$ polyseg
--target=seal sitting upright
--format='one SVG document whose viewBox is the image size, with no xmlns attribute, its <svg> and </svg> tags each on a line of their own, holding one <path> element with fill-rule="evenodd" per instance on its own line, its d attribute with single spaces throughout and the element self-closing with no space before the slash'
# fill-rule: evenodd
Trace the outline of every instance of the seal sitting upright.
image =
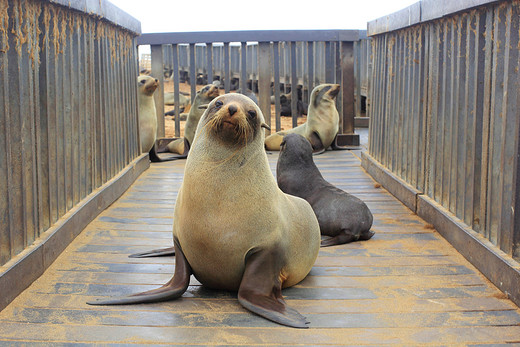
<svg viewBox="0 0 520 347">
<path fill-rule="evenodd" d="M 197 92 L 187 117 L 184 133 L 184 138 L 174 140 L 167 145 L 168 151 L 186 156 L 193 141 L 199 121 L 204 111 L 201 107 L 208 104 L 212 100 L 219 95 L 218 84 L 209 84 Z"/>
<path fill-rule="evenodd" d="M 160 158 L 157 154 L 155 146 L 157 130 L 157 120 L 156 109 L 153 95 L 159 85 L 158 80 L 148 75 L 139 75 L 137 80 L 138 86 L 138 93 L 139 107 L 138 112 L 141 153 L 149 153 L 149 157 L 152 162 L 159 162 L 173 160 L 178 158 Z"/>
<path fill-rule="evenodd" d="M 321 84 L 314 88 L 311 95 L 306 122 L 295 128 L 275 133 L 267 137 L 265 141 L 265 148 L 268 150 L 280 150 L 280 145 L 285 135 L 291 133 L 296 133 L 305 137 L 311 144 L 314 152 L 319 153 L 323 153 L 330 145 L 334 149 L 345 149 L 335 145 L 335 139 L 339 131 L 339 115 L 335 105 L 335 99 L 340 90 L 340 84 Z"/>
<path fill-rule="evenodd" d="M 174 212 L 173 234 L 175 251 L 175 272 L 173 278 L 165 285 L 157 289 L 124 297 L 95 302 L 90 304 L 110 305 L 161 301 L 179 297 L 187 290 L 191 273 L 205 286 L 217 289 L 238 291 L 238 300 L 245 308 L 279 324 L 306 329 L 306 318 L 285 304 L 281 292 L 282 288 L 293 286 L 305 278 L 313 265 L 319 251 L 320 239 L 319 225 L 310 205 L 305 200 L 283 193 L 278 187 L 269 167 L 267 155 L 264 149 L 264 118 L 258 106 L 249 97 L 234 93 L 220 96 L 211 102 L 200 121 L 186 164 L 183 182 L 179 191 Z"/>
<path fill-rule="evenodd" d="M 286 193 L 304 198 L 310 203 L 317 217 L 320 226 L 321 234 L 330 237 L 322 241 L 321 246 L 330 246 L 360 240 L 368 240 L 375 234 L 370 230 L 373 220 L 373 216 L 366 204 L 358 198 L 332 185 L 323 178 L 312 157 L 312 148 L 310 144 L 303 136 L 296 134 L 287 134 L 281 145 L 281 150 L 277 164 L 277 180 L 279 188 Z"/>
</svg>

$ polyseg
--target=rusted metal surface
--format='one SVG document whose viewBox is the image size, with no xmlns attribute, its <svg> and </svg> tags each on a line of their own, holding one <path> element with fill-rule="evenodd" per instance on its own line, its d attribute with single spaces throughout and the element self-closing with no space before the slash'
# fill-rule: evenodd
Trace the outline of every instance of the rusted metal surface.
<svg viewBox="0 0 520 347">
<path fill-rule="evenodd" d="M 10 305 L 0 313 L 0 345 L 54 344 L 222 345 L 322 346 L 327 345 L 447 345 L 499 345 L 518 341 L 520 334 L 520 310 L 481 275 L 433 229 L 381 187 L 360 167 L 359 151 L 330 151 L 315 158 L 316 164 L 327 180 L 364 200 L 373 212 L 375 236 L 371 240 L 320 249 L 319 256 L 308 277 L 296 286 L 282 290 L 285 300 L 310 320 L 309 329 L 297 330 L 277 325 L 253 314 L 240 306 L 235 293 L 204 288 L 194 277 L 183 297 L 173 301 L 151 304 L 119 306 L 88 306 L 86 301 L 109 296 L 129 294 L 158 287 L 170 279 L 175 266 L 173 257 L 130 259 L 127 254 L 171 245 L 173 207 L 182 181 L 185 160 L 152 165 L 123 196 L 87 227 L 44 275 Z M 268 155 L 269 163 L 274 174 L 277 155 Z"/>
<path fill-rule="evenodd" d="M 465 1 L 454 3 L 445 8 L 431 1 L 423 1 L 395 14 L 368 24 L 374 52 L 371 92 L 370 155 L 399 177 L 440 204 L 507 254 L 518 258 L 520 227 L 515 221 L 515 202 L 518 179 L 517 166 L 520 118 L 518 114 L 519 98 L 519 35 L 520 1 Z M 406 15 L 410 22 L 404 24 Z"/>
<path fill-rule="evenodd" d="M 31 245 L 77 205 L 123 170 L 126 166 L 140 156 L 137 117 L 136 85 L 137 73 L 135 38 L 140 33 L 140 24 L 105 1 L 63 1 L 0 0 L 0 251 L 0 265 L 4 265 Z"/>
<path fill-rule="evenodd" d="M 276 123 L 273 127 L 273 131 L 280 131 L 280 108 L 276 101 L 276 92 L 274 86 L 282 86 L 284 94 L 291 90 L 292 127 L 297 126 L 297 98 L 300 88 L 303 102 L 308 103 L 311 89 L 321 83 L 357 83 L 367 83 L 367 73 L 368 65 L 364 60 L 368 59 L 367 44 L 355 46 L 354 50 L 364 50 L 359 59 L 355 60 L 354 64 L 362 64 L 363 79 L 353 77 L 354 71 L 349 63 L 348 73 L 343 69 L 340 43 L 357 42 L 362 39 L 367 42 L 365 31 L 359 30 L 310 30 L 282 31 L 247 31 L 144 34 L 136 40 L 139 45 L 152 45 L 152 54 L 155 58 L 160 50 L 153 47 L 162 47 L 163 57 L 152 59 L 152 66 L 156 66 L 152 73 L 155 78 L 162 80 L 164 76 L 169 77 L 175 69 L 190 81 L 191 87 L 195 88 L 193 81 L 200 79 L 199 84 L 211 83 L 214 79 L 223 80 L 223 88 L 227 91 L 231 90 L 231 81 L 238 82 L 233 89 L 251 90 L 258 94 L 259 100 L 264 97 L 262 93 L 269 92 L 268 97 L 275 96 L 276 112 Z M 351 122 L 347 129 L 354 129 L 353 118 L 354 107 L 346 106 L 338 99 L 338 108 L 341 114 Z M 159 105 L 158 110 L 159 137 L 164 135 L 163 125 L 164 119 L 162 109 Z M 272 85 L 271 90 L 259 91 L 259 79 L 265 77 Z M 179 62 L 178 70 L 173 65 L 171 45 L 177 45 Z M 271 62 L 266 76 L 262 76 L 258 68 L 266 61 Z M 269 49 L 259 50 L 259 43 L 269 43 Z M 355 98 L 347 96 L 348 103 L 354 103 Z M 353 94 L 355 89 L 349 85 L 346 89 Z M 175 134 L 179 132 L 179 125 L 175 124 Z M 178 83 L 174 83 L 173 89 L 178 90 Z M 353 75 L 345 79 L 341 77 L 346 74 Z M 164 66 L 164 74 L 158 68 Z M 156 96 L 156 103 L 162 102 Z"/>
</svg>

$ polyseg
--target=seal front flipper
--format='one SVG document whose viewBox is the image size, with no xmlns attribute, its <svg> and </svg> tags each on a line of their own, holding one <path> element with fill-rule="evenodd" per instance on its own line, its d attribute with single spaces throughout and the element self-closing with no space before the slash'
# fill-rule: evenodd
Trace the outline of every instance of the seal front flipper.
<svg viewBox="0 0 520 347">
<path fill-rule="evenodd" d="M 130 258 L 142 258 L 149 257 L 168 256 L 175 255 L 175 248 L 173 247 L 170 247 L 166 248 L 156 249 L 144 252 L 139 253 L 135 253 L 128 256 Z"/>
<path fill-rule="evenodd" d="M 144 292 L 110 299 L 87 302 L 87 304 L 94 305 L 116 305 L 133 304 L 155 302 L 171 300 L 180 297 L 187 290 L 192 272 L 191 267 L 187 261 L 176 239 L 175 241 L 175 270 L 174 275 L 170 281 L 159 288 Z"/>
<path fill-rule="evenodd" d="M 309 142 L 310 142 L 313 149 L 313 155 L 318 155 L 324 153 L 326 149 L 323 144 L 319 136 L 316 132 L 312 132 L 310 135 Z"/>
<path fill-rule="evenodd" d="M 353 148 L 345 147 L 337 145 L 337 133 L 332 142 L 331 145 L 332 150 L 348 150 Z"/>
<path fill-rule="evenodd" d="M 282 282 L 282 271 L 284 255 L 282 251 L 278 249 L 269 249 L 267 250 L 252 250 L 246 257 L 246 262 L 245 269 L 238 292 L 238 299 L 242 306 L 251 311 L 265 318 L 277 323 L 288 326 L 298 328 L 308 328 L 306 318 L 295 310 L 287 306 L 281 294 Z"/>
</svg>

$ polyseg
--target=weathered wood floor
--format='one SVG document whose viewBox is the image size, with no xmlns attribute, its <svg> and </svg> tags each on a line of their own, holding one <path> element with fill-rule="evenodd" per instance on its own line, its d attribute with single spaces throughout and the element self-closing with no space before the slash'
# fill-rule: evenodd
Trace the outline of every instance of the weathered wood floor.
<svg viewBox="0 0 520 347">
<path fill-rule="evenodd" d="M 359 153 L 346 151 L 328 153 L 314 158 L 327 180 L 365 200 L 374 214 L 374 238 L 368 241 L 321 249 L 319 257 L 309 276 L 300 285 L 283 291 L 287 302 L 311 320 L 310 329 L 301 330 L 282 327 L 250 313 L 238 305 L 235 293 L 219 292 L 203 288 L 193 279 L 187 293 L 179 300 L 163 303 L 129 306 L 96 307 L 86 305 L 85 301 L 104 296 L 128 294 L 153 288 L 168 281 L 174 269 L 173 257 L 149 259 L 131 259 L 126 256 L 131 253 L 171 245 L 172 210 L 182 178 L 184 161 L 153 164 L 123 196 L 87 227 L 45 274 L 0 314 L 0 346 L 92 344 L 117 345 L 142 344 L 230 345 L 373 345 L 393 344 L 414 346 L 422 344 L 455 345 L 520 343 L 520 310 L 479 273 L 433 230 L 369 177 L 360 166 Z M 274 173 L 277 154 L 269 155 Z"/>
</svg>

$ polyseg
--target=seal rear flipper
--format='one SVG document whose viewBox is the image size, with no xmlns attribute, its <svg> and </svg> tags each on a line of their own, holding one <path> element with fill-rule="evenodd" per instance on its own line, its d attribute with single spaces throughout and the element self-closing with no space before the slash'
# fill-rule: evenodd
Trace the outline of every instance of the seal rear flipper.
<svg viewBox="0 0 520 347">
<path fill-rule="evenodd" d="M 156 151 L 155 146 L 150 150 L 149 155 L 149 157 L 151 162 L 162 162 L 175 160 L 182 159 L 186 159 L 187 157 L 187 153 L 186 149 L 184 153 L 180 155 L 170 156 L 163 158 L 159 157 Z"/>
<path fill-rule="evenodd" d="M 175 251 L 174 247 L 170 247 L 166 248 L 156 249 L 139 253 L 135 253 L 128 256 L 130 258 L 142 258 L 149 257 L 168 256 L 175 255 Z"/>
<path fill-rule="evenodd" d="M 319 136 L 316 132 L 312 132 L 309 139 L 308 139 L 313 149 L 313 155 L 318 155 L 324 153 L 326 149 L 323 144 Z"/>
<path fill-rule="evenodd" d="M 144 292 L 110 299 L 87 302 L 90 305 L 119 305 L 130 304 L 147 303 L 171 300 L 180 297 L 187 290 L 192 272 L 191 267 L 187 261 L 177 241 L 175 241 L 175 270 L 174 275 L 170 281 L 159 288 Z"/>
<path fill-rule="evenodd" d="M 324 238 L 321 242 L 321 247 L 326 247 L 343 244 L 348 243 L 355 241 L 356 241 L 360 238 L 354 236 L 349 229 L 342 229 L 339 233 L 338 235 Z"/>
<path fill-rule="evenodd" d="M 359 240 L 368 240 L 372 238 L 375 234 L 376 233 L 370 230 L 368 230 L 363 232 L 362 232 L 359 238 Z"/>
<path fill-rule="evenodd" d="M 246 256 L 246 265 L 238 293 L 238 300 L 243 307 L 269 320 L 286 326 L 298 328 L 308 328 L 306 318 L 295 310 L 287 306 L 281 294 L 282 283 L 281 278 L 282 261 L 284 254 L 279 250 L 271 250 L 256 250 Z"/>
</svg>

